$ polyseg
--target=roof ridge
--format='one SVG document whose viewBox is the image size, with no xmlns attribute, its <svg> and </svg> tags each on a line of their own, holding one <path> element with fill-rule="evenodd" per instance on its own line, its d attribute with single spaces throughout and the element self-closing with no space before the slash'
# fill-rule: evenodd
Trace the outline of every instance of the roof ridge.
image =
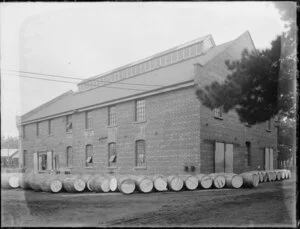
<svg viewBox="0 0 300 229">
<path fill-rule="evenodd" d="M 211 38 L 213 42 L 214 46 L 215 44 L 214 40 L 211 34 L 208 34 L 192 40 L 184 43 L 165 50 L 146 57 L 140 59 L 136 61 L 130 62 L 132 63 L 126 64 L 121 66 L 97 75 L 84 79 L 76 85 L 78 85 L 83 84 L 96 79 L 110 74 L 116 71 L 118 71 L 124 68 L 130 67 L 137 64 L 147 61 L 153 58 L 158 58 L 156 57 L 161 56 L 173 51 L 187 47 L 198 42 L 203 41 L 208 38 Z"/>
<path fill-rule="evenodd" d="M 74 91 L 70 90 L 66 92 L 65 92 L 62 94 L 45 103 L 44 103 L 32 110 L 31 110 L 28 112 L 22 115 L 21 116 L 21 123 L 23 118 L 26 118 L 36 112 L 43 108 L 44 108 L 49 105 L 57 101 L 63 97 L 64 97 L 70 94 L 73 94 L 73 92 Z"/>
</svg>

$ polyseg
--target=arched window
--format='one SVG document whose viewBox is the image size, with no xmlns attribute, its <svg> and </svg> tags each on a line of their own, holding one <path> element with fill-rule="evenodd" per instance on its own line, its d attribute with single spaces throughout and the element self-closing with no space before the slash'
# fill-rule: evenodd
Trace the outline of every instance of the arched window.
<svg viewBox="0 0 300 229">
<path fill-rule="evenodd" d="M 69 145 L 66 149 L 66 166 L 68 167 L 72 167 L 73 161 L 73 148 L 70 146 Z"/>
<path fill-rule="evenodd" d="M 116 147 L 116 143 L 109 143 L 108 146 L 108 164 L 109 168 L 111 166 L 115 166 L 117 162 L 117 156 Z"/>
<path fill-rule="evenodd" d="M 93 163 L 93 146 L 89 144 L 87 145 L 86 146 L 86 167 L 92 167 Z"/>
<path fill-rule="evenodd" d="M 143 140 L 137 140 L 135 145 L 136 157 L 136 166 L 138 167 L 142 167 L 146 165 L 145 160 L 145 141 Z"/>
</svg>

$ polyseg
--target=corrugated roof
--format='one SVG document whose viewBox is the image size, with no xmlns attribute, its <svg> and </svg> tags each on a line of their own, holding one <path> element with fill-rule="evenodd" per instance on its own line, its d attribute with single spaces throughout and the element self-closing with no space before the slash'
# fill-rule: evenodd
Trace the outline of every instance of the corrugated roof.
<svg viewBox="0 0 300 229">
<path fill-rule="evenodd" d="M 236 39 L 232 41 L 216 46 L 210 49 L 203 55 L 194 58 L 188 59 L 178 63 L 130 78 L 121 81 L 125 83 L 145 84 L 160 85 L 158 86 L 145 86 L 118 84 L 112 83 L 104 87 L 102 86 L 85 91 L 73 93 L 72 91 L 64 94 L 57 98 L 22 116 L 22 123 L 54 115 L 60 114 L 95 105 L 143 93 L 141 90 L 148 91 L 164 87 L 189 81 L 194 79 L 194 70 L 193 63 L 200 63 L 204 68 L 207 63 L 212 60 L 228 48 L 239 40 L 239 38 L 246 36 L 250 36 L 249 32 L 246 32 Z M 119 87 L 117 88 L 108 88 L 110 87 Z M 131 90 L 133 89 L 139 89 L 137 90 Z"/>
</svg>

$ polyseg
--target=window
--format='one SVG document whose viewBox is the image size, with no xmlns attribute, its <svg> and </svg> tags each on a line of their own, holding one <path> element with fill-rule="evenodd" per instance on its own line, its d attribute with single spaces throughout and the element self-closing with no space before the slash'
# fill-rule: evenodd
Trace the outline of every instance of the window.
<svg viewBox="0 0 300 229">
<path fill-rule="evenodd" d="M 215 108 L 214 111 L 214 117 L 217 118 L 222 119 L 222 113 L 223 107 L 222 106 L 218 108 Z"/>
<path fill-rule="evenodd" d="M 48 120 L 48 135 L 52 135 L 53 133 L 53 121 L 52 120 Z"/>
<path fill-rule="evenodd" d="M 135 105 L 135 121 L 145 121 L 145 100 L 136 100 Z"/>
<path fill-rule="evenodd" d="M 139 140 L 137 141 L 136 142 L 136 166 L 139 167 L 145 166 L 145 141 L 143 140 Z"/>
<path fill-rule="evenodd" d="M 108 165 L 109 167 L 114 166 L 116 165 L 117 159 L 116 147 L 116 143 L 109 143 L 108 146 Z"/>
<path fill-rule="evenodd" d="M 93 128 L 93 121 L 92 117 L 91 112 L 86 112 L 86 130 L 92 130 Z"/>
<path fill-rule="evenodd" d="M 39 152 L 38 160 L 39 164 L 38 163 L 38 168 L 40 171 L 44 171 L 47 170 L 47 156 L 46 152 Z"/>
<path fill-rule="evenodd" d="M 111 106 L 109 107 L 108 108 L 108 124 L 109 126 L 113 126 L 116 125 L 116 106 Z"/>
<path fill-rule="evenodd" d="M 245 165 L 247 166 L 251 166 L 251 142 L 248 142 L 247 140 L 246 145 L 246 150 Z"/>
<path fill-rule="evenodd" d="M 66 118 L 66 131 L 67 133 L 71 133 L 72 131 L 72 115 L 67 115 Z"/>
<path fill-rule="evenodd" d="M 23 168 L 26 167 L 27 154 L 27 150 L 23 150 Z"/>
<path fill-rule="evenodd" d="M 86 167 L 92 167 L 93 163 L 93 146 L 91 145 L 86 145 Z"/>
<path fill-rule="evenodd" d="M 39 131 L 40 125 L 39 121 L 36 126 L 36 134 L 37 138 L 39 135 L 40 129 Z"/>
<path fill-rule="evenodd" d="M 267 124 L 266 129 L 266 130 L 270 132 L 271 130 L 271 120 L 268 120 L 266 126 Z"/>
<path fill-rule="evenodd" d="M 66 166 L 68 167 L 72 167 L 73 161 L 73 150 L 71 146 L 68 146 L 66 149 Z"/>
<path fill-rule="evenodd" d="M 24 124 L 22 127 L 22 137 L 23 139 L 26 138 L 26 127 Z"/>
</svg>

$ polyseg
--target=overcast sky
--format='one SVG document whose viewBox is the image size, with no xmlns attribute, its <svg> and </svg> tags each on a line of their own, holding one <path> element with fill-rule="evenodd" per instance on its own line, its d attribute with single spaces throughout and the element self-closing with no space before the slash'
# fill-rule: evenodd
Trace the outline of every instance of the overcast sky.
<svg viewBox="0 0 300 229">
<path fill-rule="evenodd" d="M 87 78 L 173 47 L 195 39 L 208 34 L 212 35 L 217 45 L 234 39 L 248 30 L 251 35 L 257 49 L 270 47 L 270 41 L 283 32 L 283 25 L 278 12 L 271 2 L 220 2 L 158 3 L 151 2 L 143 3 L 104 3 L 1 3 L 1 9 L 1 125 L 1 135 L 18 136 L 15 120 L 16 115 L 20 115 L 69 90 L 76 90 L 76 84 L 59 83 L 19 77 L 4 69 L 33 72 L 72 77 Z"/>
</svg>

